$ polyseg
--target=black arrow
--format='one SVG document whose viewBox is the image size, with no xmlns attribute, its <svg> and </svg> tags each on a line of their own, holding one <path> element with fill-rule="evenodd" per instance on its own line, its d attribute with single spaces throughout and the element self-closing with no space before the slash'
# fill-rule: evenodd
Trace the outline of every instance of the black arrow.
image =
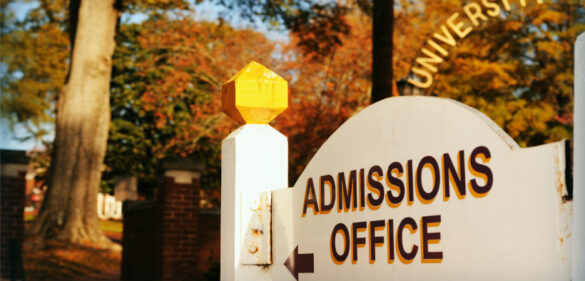
<svg viewBox="0 0 585 281">
<path fill-rule="evenodd" d="M 296 280 L 298 280 L 298 273 L 314 273 L 314 254 L 298 254 L 298 245 L 294 250 L 292 254 L 287 259 L 284 264 L 288 270 L 292 273 Z"/>
</svg>

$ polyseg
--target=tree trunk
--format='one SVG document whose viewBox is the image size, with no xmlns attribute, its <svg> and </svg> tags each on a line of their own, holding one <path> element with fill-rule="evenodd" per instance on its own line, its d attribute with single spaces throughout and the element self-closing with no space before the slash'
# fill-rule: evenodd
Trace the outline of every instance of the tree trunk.
<svg viewBox="0 0 585 281">
<path fill-rule="evenodd" d="M 394 0 L 373 0 L 373 48 L 372 83 L 371 104 L 393 95 L 393 59 L 392 55 L 393 49 L 393 12 Z"/>
<path fill-rule="evenodd" d="M 70 67 L 68 79 L 58 101 L 56 124 L 56 134 L 47 191 L 41 210 L 31 230 L 32 234 L 44 239 L 55 239 L 78 243 L 87 243 L 99 246 L 109 246 L 109 240 L 100 232 L 97 214 L 97 196 L 107 141 L 110 120 L 109 91 L 112 65 L 111 61 L 115 46 L 115 37 L 118 11 L 114 8 L 115 0 L 71 0 L 70 11 L 72 26 L 70 30 L 74 32 Z"/>
</svg>

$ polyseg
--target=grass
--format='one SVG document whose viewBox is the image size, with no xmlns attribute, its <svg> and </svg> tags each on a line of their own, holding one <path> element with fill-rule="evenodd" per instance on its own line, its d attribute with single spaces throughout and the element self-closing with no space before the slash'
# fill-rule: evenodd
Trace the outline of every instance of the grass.
<svg viewBox="0 0 585 281">
<path fill-rule="evenodd" d="M 24 217 L 24 221 L 25 223 L 30 222 L 31 222 L 36 218 L 36 214 L 32 213 L 25 213 Z"/>
<path fill-rule="evenodd" d="M 108 220 L 100 220 L 100 229 L 103 231 L 115 233 L 122 233 L 123 231 L 123 223 L 122 221 Z"/>
<path fill-rule="evenodd" d="M 106 232 L 117 233 L 122 233 L 123 231 L 123 223 L 122 221 L 112 220 L 100 220 L 99 222 L 101 230 Z M 24 222 L 27 223 L 31 223 L 36 218 L 36 214 L 31 212 L 32 213 L 25 213 L 24 216 Z"/>
</svg>

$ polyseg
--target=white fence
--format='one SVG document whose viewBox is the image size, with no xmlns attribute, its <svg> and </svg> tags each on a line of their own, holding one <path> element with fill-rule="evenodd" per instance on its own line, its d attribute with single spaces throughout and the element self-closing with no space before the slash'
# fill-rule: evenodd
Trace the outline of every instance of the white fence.
<svg viewBox="0 0 585 281">
<path fill-rule="evenodd" d="M 103 220 L 112 219 L 122 219 L 122 201 L 116 201 L 115 197 L 111 195 L 102 193 L 98 193 L 98 201 L 97 208 L 98 218 Z"/>
</svg>

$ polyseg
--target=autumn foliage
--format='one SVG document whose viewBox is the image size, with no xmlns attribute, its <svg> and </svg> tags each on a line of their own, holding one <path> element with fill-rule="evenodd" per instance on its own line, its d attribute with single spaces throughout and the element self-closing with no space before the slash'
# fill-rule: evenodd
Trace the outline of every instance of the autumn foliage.
<svg viewBox="0 0 585 281">
<path fill-rule="evenodd" d="M 314 2 L 309 10 L 296 10 L 277 1 L 262 1 L 256 7 L 253 1 L 239 0 L 235 2 L 219 1 L 227 6 L 232 3 L 249 8 L 250 15 L 289 29 L 287 42 L 272 41 L 263 34 L 249 28 L 233 27 L 226 21 L 207 22 L 194 20 L 191 13 L 154 13 L 141 23 L 123 23 L 119 25 L 111 86 L 112 116 L 103 188 L 111 187 L 113 175 L 130 174 L 138 177 L 142 191 L 152 190 L 158 186 L 161 159 L 170 156 L 192 156 L 204 159 L 207 165 L 203 179 L 205 188 L 219 189 L 220 141 L 239 125 L 220 112 L 220 96 L 221 84 L 252 59 L 262 63 L 289 81 L 289 108 L 271 124 L 289 138 L 290 177 L 292 184 L 319 147 L 344 121 L 368 105 L 371 93 L 372 59 L 372 21 L 368 1 L 334 1 L 327 5 Z M 423 94 L 455 99 L 480 110 L 491 118 L 524 147 L 572 137 L 573 43 L 577 35 L 585 30 L 585 8 L 580 1 L 570 0 L 536 2 L 527 0 L 524 8 L 519 1 L 510 0 L 511 10 L 505 10 L 500 2 L 501 13 L 482 22 L 444 56 L 433 76 L 433 85 Z M 3 47 L 12 52 L 1 59 L 9 71 L 4 77 L 3 88 L 9 91 L 2 106 L 13 120 L 39 122 L 34 116 L 51 117 L 52 102 L 61 85 L 52 81 L 64 79 L 67 38 L 65 30 L 48 25 L 41 25 L 24 35 L 22 29 L 3 30 Z M 397 0 L 394 17 L 394 82 L 406 79 L 427 41 L 453 13 L 463 14 L 461 1 Z M 40 109 L 23 100 L 25 94 L 40 103 Z M 36 65 L 27 65 L 21 58 L 27 54 Z M 30 50 L 47 46 L 42 54 Z M 60 71 L 46 71 L 47 63 Z M 26 74 L 21 78 L 14 74 L 19 71 Z M 9 42 L 19 42 L 21 49 Z M 41 55 L 50 58 L 43 63 Z M 23 97 L 15 95 L 21 89 Z"/>
<path fill-rule="evenodd" d="M 474 27 L 468 37 L 461 39 L 439 67 L 433 86 L 427 90 L 427 94 L 455 99 L 480 110 L 490 117 L 522 146 L 532 146 L 565 138 L 570 139 L 572 135 L 573 81 L 573 43 L 578 34 L 585 31 L 584 7 L 575 1 L 542 2 L 526 1 L 526 6 L 522 7 L 521 2 L 511 1 L 509 12 L 502 4 L 500 15 L 493 17 L 486 16 L 486 20 L 478 20 L 479 25 Z M 461 12 L 461 8 L 454 6 L 452 12 Z"/>
<path fill-rule="evenodd" d="M 247 29 L 241 30 L 219 23 L 194 21 L 187 17 L 178 19 L 158 18 L 139 24 L 123 26 L 117 52 L 112 85 L 112 123 L 107 160 L 111 173 L 137 174 L 145 191 L 156 186 L 160 177 L 160 159 L 171 156 L 208 158 L 206 173 L 203 178 L 206 188 L 218 188 L 220 141 L 238 126 L 221 112 L 221 98 L 219 94 L 223 81 L 253 59 L 270 66 L 273 44 L 260 33 Z M 123 159 L 117 155 L 126 155 Z"/>
<path fill-rule="evenodd" d="M 281 67 L 286 79 L 290 81 L 289 109 L 276 119 L 275 127 L 289 137 L 289 175 L 291 186 L 322 143 L 346 120 L 354 114 L 368 105 L 371 88 L 370 78 L 371 74 L 371 18 L 359 13 L 355 13 L 346 17 L 346 22 L 350 28 L 350 33 L 342 37 L 341 45 L 325 56 L 316 52 L 304 52 L 296 48 L 301 39 L 293 34 L 290 43 L 285 50 L 285 57 L 282 61 Z"/>
</svg>

